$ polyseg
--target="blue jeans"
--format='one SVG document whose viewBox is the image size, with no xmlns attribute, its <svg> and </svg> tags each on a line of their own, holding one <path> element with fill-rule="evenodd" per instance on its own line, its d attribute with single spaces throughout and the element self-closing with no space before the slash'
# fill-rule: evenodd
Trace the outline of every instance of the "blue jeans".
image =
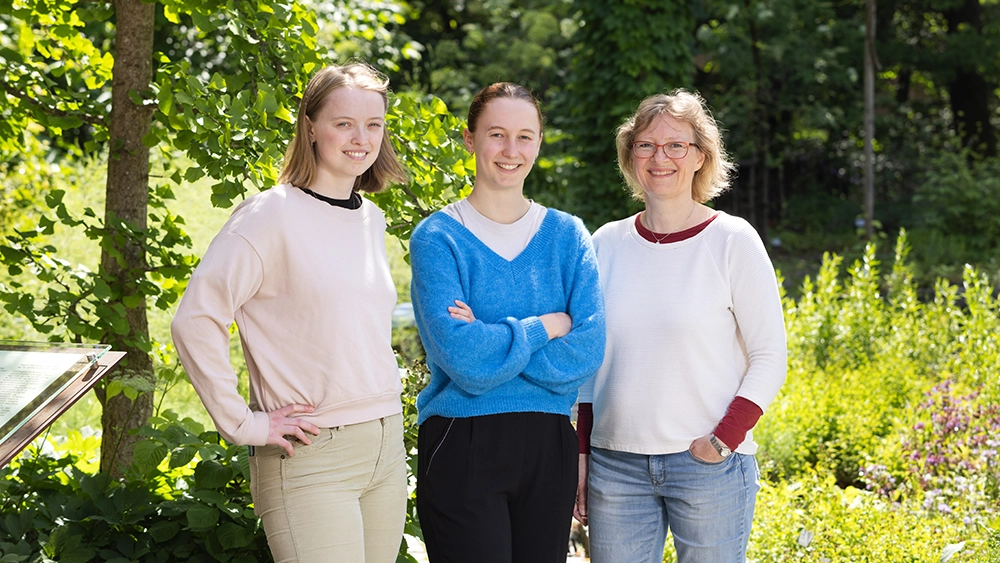
<svg viewBox="0 0 1000 563">
<path fill-rule="evenodd" d="M 734 453 L 719 464 L 701 461 L 687 451 L 662 455 L 644 455 L 592 448 L 588 482 L 588 503 L 591 559 L 592 563 L 660 563 L 663 559 L 664 546 L 668 529 L 672 532 L 679 563 L 744 563 L 759 484 L 759 471 L 754 456 Z"/>
</svg>

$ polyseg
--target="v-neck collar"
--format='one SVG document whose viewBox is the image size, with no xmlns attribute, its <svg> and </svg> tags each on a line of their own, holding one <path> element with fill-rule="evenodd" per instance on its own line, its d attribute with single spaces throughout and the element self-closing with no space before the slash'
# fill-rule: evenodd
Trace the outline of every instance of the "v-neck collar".
<svg viewBox="0 0 1000 563">
<path fill-rule="evenodd" d="M 536 232 L 522 251 L 510 261 L 498 254 L 465 226 L 452 216 L 441 211 L 436 212 L 455 224 L 458 228 L 457 232 L 462 234 L 464 238 L 471 239 L 474 246 L 478 246 L 480 251 L 492 259 L 505 265 L 513 265 L 523 259 L 527 255 L 536 253 L 534 248 L 550 238 L 555 215 L 550 213 L 551 209 L 546 208 L 544 217 Z"/>
</svg>

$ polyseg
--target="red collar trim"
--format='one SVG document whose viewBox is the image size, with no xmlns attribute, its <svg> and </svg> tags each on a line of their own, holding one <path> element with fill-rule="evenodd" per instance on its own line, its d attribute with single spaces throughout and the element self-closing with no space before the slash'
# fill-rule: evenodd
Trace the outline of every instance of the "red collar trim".
<svg viewBox="0 0 1000 563">
<path fill-rule="evenodd" d="M 665 239 L 662 233 L 654 233 L 643 225 L 640 219 L 641 213 L 636 215 L 635 220 L 635 226 L 638 233 L 641 237 L 650 242 L 664 244 L 678 242 L 691 238 L 703 231 L 712 222 L 718 217 L 719 213 L 717 210 L 712 216 L 703 222 L 697 225 L 681 231 L 669 234 Z"/>
</svg>

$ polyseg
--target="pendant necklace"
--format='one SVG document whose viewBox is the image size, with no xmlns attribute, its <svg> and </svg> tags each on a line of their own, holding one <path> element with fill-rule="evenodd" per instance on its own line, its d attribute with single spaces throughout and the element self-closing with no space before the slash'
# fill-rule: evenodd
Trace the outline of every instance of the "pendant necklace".
<svg viewBox="0 0 1000 563">
<path fill-rule="evenodd" d="M 659 236 L 654 232 L 650 228 L 650 232 L 657 244 L 662 244 L 670 235 L 676 233 L 677 229 L 667 233 Z M 691 209 L 688 215 L 678 226 L 678 228 L 682 227 L 690 218 L 693 214 L 696 204 L 692 203 Z"/>
</svg>

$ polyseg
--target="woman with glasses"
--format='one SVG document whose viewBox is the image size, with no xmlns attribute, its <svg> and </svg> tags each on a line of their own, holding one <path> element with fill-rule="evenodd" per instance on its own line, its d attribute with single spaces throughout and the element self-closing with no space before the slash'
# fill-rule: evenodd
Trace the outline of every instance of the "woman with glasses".
<svg viewBox="0 0 1000 563">
<path fill-rule="evenodd" d="M 607 345 L 603 367 L 580 392 L 580 484 L 575 515 L 590 526 L 591 555 L 593 563 L 661 562 L 668 528 L 672 533 L 679 563 L 743 563 L 760 483 L 751 429 L 780 389 L 786 374 L 785 332 L 776 277 L 760 237 L 747 222 L 704 205 L 727 188 L 733 165 L 727 158 L 717 124 L 700 96 L 681 90 L 646 98 L 617 132 L 619 167 L 634 196 L 645 203 L 644 212 L 605 225 L 593 235 L 606 307 Z"/>
<path fill-rule="evenodd" d="M 498 82 L 479 90 L 470 107 L 464 143 L 476 158 L 474 187 L 469 196 L 429 216 L 415 229 L 410 242 L 414 312 L 430 370 L 430 381 L 417 400 L 419 415 L 417 508 L 430 562 L 560 563 L 565 562 L 578 477 L 578 442 L 568 416 L 580 386 L 600 367 L 604 351 L 604 312 L 591 238 L 579 218 L 540 205 L 523 196 L 524 182 L 539 153 L 543 122 L 537 101 L 524 86 Z"/>
</svg>

